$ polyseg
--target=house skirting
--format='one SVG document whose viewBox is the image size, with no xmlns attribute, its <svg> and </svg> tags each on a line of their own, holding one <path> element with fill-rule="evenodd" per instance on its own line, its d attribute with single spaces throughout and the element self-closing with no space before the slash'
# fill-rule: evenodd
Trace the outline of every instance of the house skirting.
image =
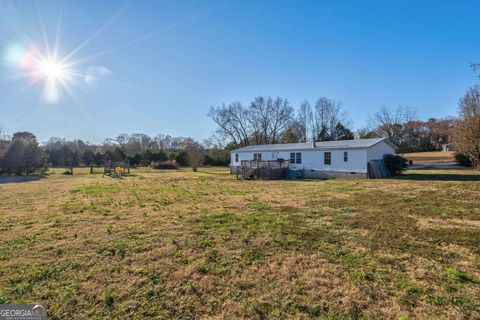
<svg viewBox="0 0 480 320">
<path fill-rule="evenodd" d="M 306 169 L 302 170 L 302 178 L 309 179 L 323 179 L 342 178 L 355 179 L 368 178 L 367 173 L 361 172 L 352 172 L 334 171 L 312 170 Z M 231 174 L 241 173 L 241 166 L 230 166 L 230 170 Z"/>
<path fill-rule="evenodd" d="M 358 179 L 367 178 L 367 173 L 357 172 L 351 172 L 333 171 L 311 170 L 303 170 L 303 172 L 302 177 L 306 179 L 326 179 L 339 178 Z"/>
</svg>

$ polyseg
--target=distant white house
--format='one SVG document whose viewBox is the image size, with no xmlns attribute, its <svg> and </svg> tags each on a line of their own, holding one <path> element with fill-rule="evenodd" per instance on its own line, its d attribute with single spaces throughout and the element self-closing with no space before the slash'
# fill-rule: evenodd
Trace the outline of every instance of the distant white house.
<svg viewBox="0 0 480 320">
<path fill-rule="evenodd" d="M 366 178 L 368 173 L 368 163 L 373 160 L 381 160 L 385 154 L 395 154 L 397 147 L 385 138 L 375 138 L 373 139 L 363 139 L 332 141 L 328 141 L 305 143 L 279 144 L 246 146 L 232 151 L 230 165 L 232 174 L 241 171 L 242 161 L 251 160 L 289 160 L 288 168 L 303 170 L 303 177 L 308 178 L 356 177 L 361 178 Z"/>
</svg>

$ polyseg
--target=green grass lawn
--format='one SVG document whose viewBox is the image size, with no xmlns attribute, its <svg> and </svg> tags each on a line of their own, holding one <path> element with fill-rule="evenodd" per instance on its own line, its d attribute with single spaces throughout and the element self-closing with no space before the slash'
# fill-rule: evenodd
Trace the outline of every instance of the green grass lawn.
<svg viewBox="0 0 480 320">
<path fill-rule="evenodd" d="M 314 318 L 375 319 L 480 318 L 480 174 L 472 170 L 413 170 L 400 177 L 380 180 L 241 181 L 230 175 L 226 169 L 202 169 L 197 174 L 187 170 L 172 171 L 132 170 L 131 176 L 120 179 L 90 175 L 80 169 L 75 176 L 66 176 L 57 171 L 42 179 L 27 181 L 0 180 L 0 303 L 46 303 L 51 319 L 235 318 Z"/>
</svg>

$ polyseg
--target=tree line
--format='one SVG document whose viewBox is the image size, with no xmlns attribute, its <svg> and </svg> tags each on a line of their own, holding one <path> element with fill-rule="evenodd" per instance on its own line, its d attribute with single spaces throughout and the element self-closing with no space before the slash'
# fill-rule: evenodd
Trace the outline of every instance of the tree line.
<svg viewBox="0 0 480 320">
<path fill-rule="evenodd" d="M 230 142 L 230 148 L 234 148 L 259 144 L 290 143 L 317 141 L 346 140 L 358 138 L 386 137 L 399 147 L 401 152 L 426 151 L 440 150 L 443 144 L 448 144 L 451 139 L 455 118 L 438 119 L 432 118 L 426 121 L 417 120 L 414 111 L 408 107 L 383 107 L 369 117 L 368 124 L 363 128 L 354 133 L 352 128 L 353 122 L 348 112 L 343 107 L 342 102 L 323 97 L 318 98 L 313 104 L 306 99 L 295 110 L 285 98 L 274 98 L 257 96 L 249 105 L 244 105 L 239 102 L 232 103 L 210 108 L 208 115 L 217 125 L 215 133 L 218 139 Z"/>
<path fill-rule="evenodd" d="M 131 166 L 152 166 L 161 167 L 162 162 L 167 162 L 170 166 L 191 166 L 195 171 L 200 165 L 221 166 L 229 165 L 229 152 L 207 140 L 202 144 L 191 138 L 179 137 L 172 137 L 168 135 L 159 135 L 152 137 L 145 134 L 122 134 L 114 138 L 106 138 L 101 145 L 92 144 L 79 140 L 67 140 L 63 138 L 51 137 L 44 146 L 40 146 L 35 135 L 29 132 L 18 132 L 9 137 L 0 127 L 0 174 L 7 174 L 28 175 L 45 173 L 49 166 L 60 167 L 101 166 L 109 162 L 126 161 Z"/>
<path fill-rule="evenodd" d="M 35 136 L 29 132 L 18 132 L 9 137 L 0 126 L 0 174 L 22 174 L 26 175 L 42 173 L 50 166 L 100 166 L 109 161 L 127 161 L 131 166 L 150 165 L 167 161 L 172 161 L 181 166 L 191 166 L 194 170 L 201 165 L 229 165 L 229 151 L 239 147 L 258 144 L 288 143 L 382 137 L 387 138 L 399 147 L 399 152 L 428 151 L 440 150 L 445 143 L 453 146 L 462 162 L 480 168 L 480 85 L 469 89 L 459 103 L 459 112 L 457 117 L 438 119 L 418 120 L 414 111 L 407 107 L 383 107 L 371 115 L 366 126 L 354 133 L 352 129 L 352 120 L 342 103 L 325 97 L 318 98 L 313 104 L 305 100 L 295 110 L 286 98 L 256 97 L 248 106 L 237 102 L 210 108 L 208 115 L 217 125 L 214 138 L 200 143 L 191 138 L 170 136 L 161 134 L 153 137 L 143 134 L 121 134 L 114 138 L 107 138 L 100 144 L 92 144 L 79 140 L 68 140 L 56 137 L 50 138 L 44 146 L 40 146 Z"/>
<path fill-rule="evenodd" d="M 400 106 L 395 108 L 391 107 L 383 107 L 378 111 L 371 115 L 365 128 L 358 130 L 357 134 L 359 138 L 369 138 L 382 137 L 388 139 L 399 147 L 399 153 L 412 152 L 435 151 L 442 150 L 442 146 L 451 143 L 453 133 L 453 129 L 457 119 L 452 117 L 440 119 L 431 118 L 426 121 L 416 119 L 415 113 L 411 108 Z"/>
</svg>

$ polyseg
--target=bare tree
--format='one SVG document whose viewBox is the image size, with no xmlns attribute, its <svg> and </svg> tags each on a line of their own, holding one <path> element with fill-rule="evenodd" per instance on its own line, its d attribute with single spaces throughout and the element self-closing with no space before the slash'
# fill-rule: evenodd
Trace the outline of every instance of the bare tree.
<svg viewBox="0 0 480 320">
<path fill-rule="evenodd" d="M 135 143 L 140 147 L 141 151 L 145 151 L 151 148 L 151 144 L 152 140 L 151 137 L 145 134 L 139 133 L 133 133 L 135 134 L 131 134 L 129 140 L 130 143 Z"/>
<path fill-rule="evenodd" d="M 428 128 L 427 136 L 431 144 L 435 150 L 441 150 L 443 144 L 448 144 L 450 141 L 453 133 L 453 129 L 456 119 L 452 117 L 446 117 L 448 118 L 439 119 L 431 118 L 425 123 Z"/>
<path fill-rule="evenodd" d="M 169 135 L 159 134 L 154 138 L 154 140 L 156 145 L 159 150 L 171 150 L 173 149 L 172 144 L 172 142 L 175 138 Z"/>
<path fill-rule="evenodd" d="M 300 127 L 301 133 L 299 137 L 299 142 L 305 142 L 313 140 L 314 133 L 313 132 L 313 117 L 312 110 L 310 104 L 306 99 L 300 105 L 297 114 L 296 121 Z"/>
<path fill-rule="evenodd" d="M 351 120 L 348 113 L 344 110 L 341 101 L 335 101 L 322 96 L 316 101 L 313 112 L 313 138 L 316 140 L 325 141 L 338 139 L 337 138 L 343 134 L 336 132 L 337 128 L 342 129 L 349 129 L 351 126 Z"/>
<path fill-rule="evenodd" d="M 218 107 L 211 107 L 208 115 L 213 119 L 218 126 L 216 132 L 220 137 L 230 140 L 237 146 L 245 146 L 251 144 L 266 144 L 277 143 L 281 141 L 283 134 L 290 124 L 293 119 L 293 109 L 287 100 L 279 97 L 274 99 L 269 97 L 266 98 L 258 96 L 253 100 L 247 109 L 241 103 L 236 102 Z"/>
<path fill-rule="evenodd" d="M 400 146 L 404 143 L 405 135 L 404 124 L 413 121 L 415 117 L 415 112 L 411 108 L 403 106 L 399 106 L 395 108 L 384 106 L 370 117 L 368 124 L 368 129 L 373 132 L 375 132 L 378 137 L 384 137 L 388 139 L 392 142 Z"/>
<path fill-rule="evenodd" d="M 305 137 L 305 132 L 304 128 L 302 124 L 296 120 L 292 120 L 288 128 L 284 132 L 281 139 L 281 143 L 289 143 L 306 142 Z"/>
<path fill-rule="evenodd" d="M 46 149 L 58 149 L 60 148 L 67 143 L 66 139 L 58 137 L 51 137 L 47 142 L 45 146 Z"/>
<path fill-rule="evenodd" d="M 223 139 L 219 139 L 219 136 L 214 134 L 212 134 L 212 135 L 203 141 L 203 146 L 207 149 L 225 149 L 226 145 L 227 145 Z"/>
<path fill-rule="evenodd" d="M 473 63 L 470 65 L 473 71 L 476 72 L 480 71 L 480 63 Z"/>
<path fill-rule="evenodd" d="M 290 125 L 294 116 L 294 111 L 287 100 L 282 98 L 277 97 L 277 98 L 273 100 L 270 117 L 271 119 L 270 124 L 272 124 L 268 127 L 267 136 L 265 143 L 279 143 L 283 133 Z"/>
<path fill-rule="evenodd" d="M 0 126 L 0 140 L 9 140 L 9 137 L 5 128 L 1 124 Z"/>
<path fill-rule="evenodd" d="M 0 125 L 0 160 L 7 151 L 10 143 L 10 137 L 6 132 L 5 128 L 4 127 Z M 1 172 L 1 167 L 0 170 Z"/>
<path fill-rule="evenodd" d="M 253 128 L 253 133 L 252 133 L 255 144 L 273 144 L 279 142 L 283 133 L 287 129 L 293 118 L 293 109 L 289 104 L 287 100 L 279 97 L 273 99 L 269 97 L 265 98 L 260 96 L 255 98 L 247 112 L 247 118 L 251 127 Z"/>
<path fill-rule="evenodd" d="M 119 145 L 117 141 L 115 139 L 111 138 L 105 138 L 103 142 L 102 141 L 102 145 L 104 148 L 105 149 L 113 148 Z"/>
<path fill-rule="evenodd" d="M 275 144 L 283 141 L 304 142 L 315 139 L 330 140 L 353 136 L 350 129 L 351 125 L 351 120 L 347 112 L 343 110 L 341 102 L 323 98 L 318 99 L 313 111 L 308 101 L 302 102 L 296 114 L 287 99 L 278 97 L 276 98 L 257 96 L 246 109 L 238 102 L 218 107 L 211 107 L 208 115 L 217 123 L 217 135 L 232 142 L 236 146 L 245 146 L 251 144 Z"/>
<path fill-rule="evenodd" d="M 480 86 L 476 86 L 469 89 L 465 95 L 460 101 L 459 106 L 459 110 L 460 120 L 456 122 L 454 129 L 453 140 L 453 145 L 457 151 L 469 157 L 474 167 L 480 169 Z"/>
<path fill-rule="evenodd" d="M 379 136 L 376 134 L 377 133 L 372 131 L 368 128 L 361 128 L 357 130 L 356 134 L 357 138 L 362 139 L 364 139 L 375 138 Z"/>
<path fill-rule="evenodd" d="M 249 126 L 249 121 L 247 121 L 247 110 L 242 106 L 240 102 L 235 102 L 228 105 L 223 104 L 222 106 L 216 107 L 211 107 L 208 115 L 218 126 L 216 133 L 221 137 L 225 139 L 230 139 L 236 146 L 244 146 L 249 145 L 249 134 L 252 130 Z"/>
<path fill-rule="evenodd" d="M 129 135 L 124 133 L 119 135 L 115 138 L 115 139 L 117 143 L 118 143 L 122 146 L 124 146 L 128 143 L 129 137 Z"/>
</svg>

